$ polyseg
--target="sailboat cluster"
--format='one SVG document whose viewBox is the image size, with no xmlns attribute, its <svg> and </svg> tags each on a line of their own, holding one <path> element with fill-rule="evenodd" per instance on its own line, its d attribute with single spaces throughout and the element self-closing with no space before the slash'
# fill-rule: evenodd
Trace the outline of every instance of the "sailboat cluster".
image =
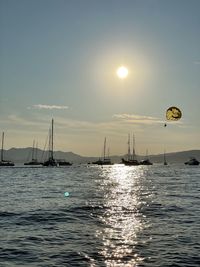
<svg viewBox="0 0 200 267">
<path fill-rule="evenodd" d="M 70 166 L 73 164 L 69 162 L 64 160 L 58 160 L 54 158 L 54 121 L 52 118 L 51 125 L 49 132 L 49 140 L 48 159 L 45 161 L 38 161 L 37 158 L 37 143 L 35 146 L 35 141 L 33 141 L 32 153 L 32 157 L 31 161 L 28 161 L 23 164 L 25 165 L 30 165 L 28 166 L 36 165 L 40 165 L 48 167 L 51 166 L 51 167 L 64 166 Z M 136 156 L 135 149 L 135 138 L 133 134 L 132 139 L 132 150 L 131 148 L 131 144 L 130 133 L 128 136 L 128 150 L 127 157 L 122 158 L 121 160 L 121 164 L 128 166 L 149 165 L 153 165 L 153 163 L 149 160 L 148 155 L 148 153 L 146 153 L 146 158 L 140 161 L 138 161 Z M 109 154 L 109 148 L 107 151 L 107 141 L 105 136 L 103 147 L 103 152 L 101 157 L 96 161 L 92 162 L 92 164 L 103 165 L 110 165 L 114 164 L 111 161 Z M 2 140 L 1 157 L 0 166 L 12 166 L 16 165 L 11 161 L 7 160 L 4 159 L 4 131 L 2 134 Z M 188 165 L 199 165 L 200 163 L 199 161 L 194 158 L 193 158 L 184 164 Z M 165 151 L 164 154 L 164 165 L 168 165 L 166 158 Z"/>
<path fill-rule="evenodd" d="M 37 158 L 37 146 L 35 146 L 35 141 L 33 141 L 32 153 L 32 157 L 31 161 L 28 161 L 23 164 L 31 166 L 35 165 L 50 166 L 54 167 L 59 166 L 69 166 L 73 164 L 64 160 L 56 160 L 54 157 L 54 141 L 53 137 L 54 131 L 54 120 L 52 119 L 51 123 L 51 127 L 49 131 L 49 143 L 48 158 L 46 161 L 42 162 L 38 161 Z M 1 157 L 0 166 L 14 166 L 16 165 L 12 162 L 7 160 L 4 160 L 4 131 L 2 135 L 2 140 Z"/>
<path fill-rule="evenodd" d="M 131 149 L 130 134 L 128 136 L 128 150 L 127 159 L 122 158 L 122 163 L 128 166 L 146 165 L 152 165 L 153 163 L 148 159 L 148 155 L 146 155 L 146 159 L 142 160 L 143 161 L 138 161 L 136 157 L 135 148 L 135 138 L 133 134 L 132 143 L 132 152 L 131 154 Z"/>
<path fill-rule="evenodd" d="M 138 161 L 136 157 L 135 148 L 135 138 L 133 134 L 132 150 L 132 154 L 131 151 L 130 133 L 128 136 L 128 152 L 126 160 L 125 158 L 122 158 L 120 163 L 128 166 L 147 165 L 151 165 L 154 163 L 151 163 L 147 155 L 147 158 L 141 161 Z M 103 157 L 99 158 L 97 161 L 93 162 L 92 163 L 92 164 L 103 165 L 110 165 L 114 164 L 111 161 L 111 160 L 109 156 L 109 152 L 106 156 L 106 139 L 105 137 L 104 142 Z"/>
<path fill-rule="evenodd" d="M 135 146 L 135 138 L 133 134 L 132 145 L 132 155 L 131 152 L 131 148 L 130 137 L 130 133 L 128 136 L 128 150 L 127 159 L 122 158 L 122 163 L 129 166 L 146 165 L 152 165 L 152 164 L 148 158 L 148 156 L 146 156 L 147 158 L 141 161 L 139 161 L 136 159 Z"/>
</svg>

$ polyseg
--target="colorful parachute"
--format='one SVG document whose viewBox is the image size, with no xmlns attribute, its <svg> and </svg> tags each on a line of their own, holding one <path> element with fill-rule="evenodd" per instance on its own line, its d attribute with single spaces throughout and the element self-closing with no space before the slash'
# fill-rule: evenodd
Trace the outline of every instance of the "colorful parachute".
<svg viewBox="0 0 200 267">
<path fill-rule="evenodd" d="M 182 113 L 180 109 L 176 107 L 172 106 L 173 107 L 168 108 L 166 112 L 166 119 L 169 120 L 176 121 L 178 120 L 182 117 Z"/>
</svg>

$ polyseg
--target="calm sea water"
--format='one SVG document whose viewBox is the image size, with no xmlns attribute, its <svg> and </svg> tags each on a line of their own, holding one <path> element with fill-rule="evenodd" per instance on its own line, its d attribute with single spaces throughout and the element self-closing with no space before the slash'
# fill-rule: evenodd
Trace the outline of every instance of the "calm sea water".
<svg viewBox="0 0 200 267">
<path fill-rule="evenodd" d="M 0 267 L 7 267 L 37 267 L 84 266 L 93 267 L 97 266 L 101 267 L 166 266 L 200 266 L 200 167 L 178 165 L 164 166 L 160 165 L 127 167 L 122 165 L 117 165 L 101 167 L 97 166 L 74 166 L 64 168 L 0 168 Z M 69 196 L 65 196 L 64 192 L 69 192 Z"/>
</svg>

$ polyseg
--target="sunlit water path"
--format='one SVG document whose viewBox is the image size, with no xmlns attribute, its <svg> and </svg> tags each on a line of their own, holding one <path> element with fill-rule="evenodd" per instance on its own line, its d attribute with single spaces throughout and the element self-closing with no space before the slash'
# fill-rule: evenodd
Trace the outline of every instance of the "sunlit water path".
<svg viewBox="0 0 200 267">
<path fill-rule="evenodd" d="M 86 266 L 96 267 L 171 266 L 200 266 L 200 167 L 187 167 L 183 165 L 164 166 L 160 165 L 127 167 L 122 165 L 117 165 L 101 167 L 97 166 L 76 165 L 65 168 L 0 168 L 0 180 L 1 184 L 0 195 L 0 267 L 29 267 Z"/>
</svg>

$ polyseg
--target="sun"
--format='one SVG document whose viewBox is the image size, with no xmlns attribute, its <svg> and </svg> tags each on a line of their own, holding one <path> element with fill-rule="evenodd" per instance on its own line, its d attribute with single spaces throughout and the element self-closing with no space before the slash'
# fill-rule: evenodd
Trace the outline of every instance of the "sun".
<svg viewBox="0 0 200 267">
<path fill-rule="evenodd" d="M 125 66 L 120 66 L 117 70 L 116 72 L 117 76 L 121 79 L 125 79 L 128 75 L 129 71 L 128 70 Z"/>
</svg>

